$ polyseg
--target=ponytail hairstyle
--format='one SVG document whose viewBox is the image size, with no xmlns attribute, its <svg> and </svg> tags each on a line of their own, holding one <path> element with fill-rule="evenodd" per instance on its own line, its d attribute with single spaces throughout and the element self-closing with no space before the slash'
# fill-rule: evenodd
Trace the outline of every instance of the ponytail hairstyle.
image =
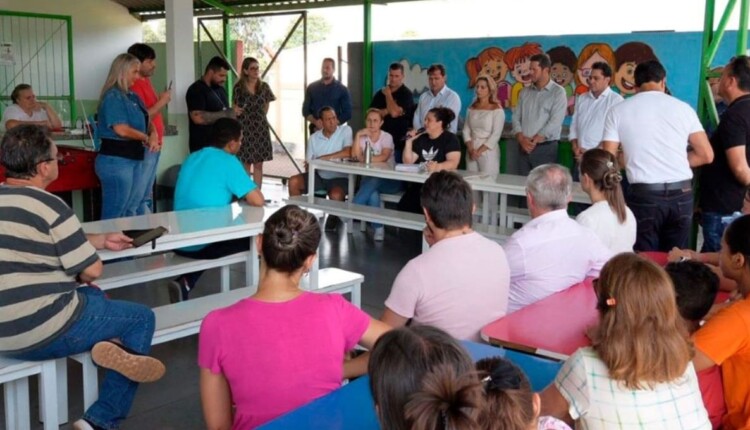
<svg viewBox="0 0 750 430">
<path fill-rule="evenodd" d="M 451 123 L 456 117 L 456 115 L 451 109 L 441 106 L 430 109 L 427 114 L 433 114 L 434 118 L 442 123 L 442 128 L 444 131 L 449 129 Z"/>
<path fill-rule="evenodd" d="M 483 359 L 476 363 L 476 367 L 484 387 L 486 406 L 479 420 L 483 430 L 527 430 L 533 424 L 537 417 L 534 409 L 533 394 L 530 383 L 522 370 L 505 358 L 497 357 Z"/>
<path fill-rule="evenodd" d="M 581 175 L 587 175 L 592 181 L 597 190 L 603 192 L 611 210 L 616 214 L 620 224 L 624 223 L 627 217 L 625 201 L 621 186 L 622 176 L 615 156 L 608 151 L 598 148 L 594 148 L 583 153 L 580 168 Z"/>
<path fill-rule="evenodd" d="M 479 416 L 484 407 L 482 386 L 478 378 L 471 358 L 458 342 L 443 331 L 434 327 L 418 325 L 391 330 L 379 338 L 374 347 L 369 362 L 370 386 L 383 430 L 479 430 Z"/>
<path fill-rule="evenodd" d="M 321 234 L 318 222 L 314 215 L 295 205 L 288 205 L 281 208 L 268 218 L 264 227 L 261 254 L 268 268 L 287 273 L 292 273 L 301 268 L 308 257 L 316 253 L 321 238 Z"/>
</svg>

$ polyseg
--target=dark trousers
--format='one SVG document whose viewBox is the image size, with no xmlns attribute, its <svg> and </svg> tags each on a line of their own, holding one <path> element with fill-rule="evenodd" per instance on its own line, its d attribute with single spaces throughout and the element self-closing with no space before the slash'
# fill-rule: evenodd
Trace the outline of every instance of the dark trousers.
<svg viewBox="0 0 750 430">
<path fill-rule="evenodd" d="M 225 241 L 212 243 L 199 250 L 193 251 L 174 250 L 176 254 L 182 256 L 195 259 L 216 259 L 237 253 L 244 252 L 249 250 L 250 242 L 251 238 L 241 238 Z M 198 271 L 182 275 L 187 281 L 189 287 L 193 288 L 204 271 Z"/>
<path fill-rule="evenodd" d="M 692 188 L 660 191 L 645 190 L 638 184 L 631 184 L 626 195 L 626 203 L 635 216 L 637 223 L 637 234 L 634 251 L 659 251 L 666 252 L 675 247 L 683 249 L 688 247 L 690 231 L 692 222 L 693 204 Z"/>
<path fill-rule="evenodd" d="M 519 169 L 521 175 L 527 176 L 533 168 L 537 167 L 544 164 L 557 162 L 558 146 L 558 141 L 556 140 L 538 143 L 529 155 L 519 148 L 520 153 L 519 160 L 520 164 Z"/>
</svg>

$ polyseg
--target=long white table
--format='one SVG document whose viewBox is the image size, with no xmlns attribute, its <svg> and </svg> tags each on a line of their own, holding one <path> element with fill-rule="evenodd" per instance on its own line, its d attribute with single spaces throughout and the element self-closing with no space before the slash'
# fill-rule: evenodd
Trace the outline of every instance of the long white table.
<svg viewBox="0 0 750 430">
<path fill-rule="evenodd" d="M 190 246 L 241 238 L 247 238 L 250 242 L 250 256 L 246 262 L 247 278 L 253 280 L 253 285 L 257 285 L 259 274 L 259 266 L 255 241 L 251 239 L 263 231 L 264 222 L 279 206 L 260 208 L 238 203 L 234 203 L 223 207 L 155 213 L 147 215 L 89 222 L 83 224 L 83 230 L 87 233 L 103 233 L 117 231 L 140 229 L 149 229 L 162 226 L 168 229 L 168 233 L 157 239 L 155 248 L 150 243 L 139 247 L 120 251 L 98 250 L 99 256 L 104 261 L 127 257 L 137 257 L 159 252 L 163 252 Z"/>
<path fill-rule="evenodd" d="M 309 162 L 308 190 L 314 190 L 314 184 L 315 170 L 321 170 L 349 174 L 348 196 L 354 196 L 354 175 L 368 176 L 419 183 L 424 183 L 429 176 L 428 172 L 409 172 L 399 171 L 387 163 L 373 163 L 369 165 L 359 162 L 319 160 Z M 464 178 L 471 186 L 473 190 L 483 193 L 483 223 L 489 223 L 490 195 L 491 193 L 500 195 L 499 218 L 504 221 L 507 211 L 507 195 L 526 196 L 526 177 L 521 175 L 499 174 L 493 177 L 479 172 L 472 172 L 464 170 L 456 170 L 455 172 Z M 590 203 L 590 199 L 581 188 L 580 183 L 573 183 L 572 202 Z M 308 198 L 313 202 L 314 193 L 308 193 Z"/>
</svg>

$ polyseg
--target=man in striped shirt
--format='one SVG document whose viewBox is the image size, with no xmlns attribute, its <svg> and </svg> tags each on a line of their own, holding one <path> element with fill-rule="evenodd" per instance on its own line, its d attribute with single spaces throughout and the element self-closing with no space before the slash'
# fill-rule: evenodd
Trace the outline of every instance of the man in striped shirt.
<svg viewBox="0 0 750 430">
<path fill-rule="evenodd" d="M 98 399 L 73 426 L 74 429 L 116 428 L 129 411 L 138 383 L 159 379 L 164 374 L 164 366 L 158 360 L 145 356 L 149 351 L 154 330 L 154 315 L 150 309 L 139 304 L 108 300 L 98 288 L 82 285 L 94 281 L 102 273 L 102 264 L 95 249 L 120 250 L 131 246 L 131 240 L 121 233 L 85 235 L 73 211 L 61 199 L 43 190 L 58 176 L 58 150 L 43 129 L 34 125 L 21 125 L 7 132 L 0 146 L 0 163 L 5 168 L 7 180 L 0 187 L 0 316 L 0 354 L 24 360 L 44 360 L 63 357 L 91 350 L 93 361 L 107 369 Z"/>
</svg>

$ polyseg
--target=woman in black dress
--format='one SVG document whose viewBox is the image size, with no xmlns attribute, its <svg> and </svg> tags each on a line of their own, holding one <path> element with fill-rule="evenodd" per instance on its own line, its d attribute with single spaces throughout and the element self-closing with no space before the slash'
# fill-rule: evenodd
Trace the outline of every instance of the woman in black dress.
<svg viewBox="0 0 750 430">
<path fill-rule="evenodd" d="M 425 170 L 430 173 L 442 170 L 457 170 L 461 156 L 460 145 L 456 136 L 447 129 L 455 117 L 454 111 L 444 107 L 437 107 L 429 110 L 425 117 L 424 130 L 420 133 L 414 130 L 408 131 L 403 154 L 403 164 L 410 164 L 425 163 Z M 410 183 L 407 188 L 398 205 L 399 210 L 417 213 L 422 213 L 420 201 L 421 184 Z"/>
<path fill-rule="evenodd" d="M 263 169 L 263 162 L 273 160 L 273 150 L 270 137 L 269 126 L 266 117 L 270 102 L 276 99 L 268 84 L 260 79 L 259 62 L 253 57 L 244 58 L 242 65 L 240 79 L 234 87 L 234 105 L 240 107 L 242 111 L 237 118 L 242 125 L 243 131 L 242 145 L 237 155 L 242 162 L 246 170 L 252 177 L 258 188 L 262 187 Z"/>
</svg>

